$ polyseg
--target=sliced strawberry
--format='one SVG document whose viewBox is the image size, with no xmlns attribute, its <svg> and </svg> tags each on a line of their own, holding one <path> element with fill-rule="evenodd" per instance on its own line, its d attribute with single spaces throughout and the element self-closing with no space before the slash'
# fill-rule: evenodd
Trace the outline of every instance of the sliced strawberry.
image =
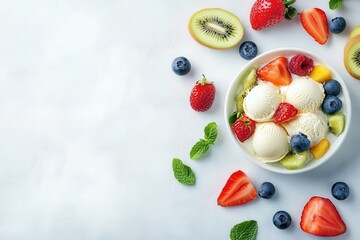
<svg viewBox="0 0 360 240">
<path fill-rule="evenodd" d="M 257 197 L 257 192 L 255 188 L 246 174 L 242 171 L 238 170 L 231 175 L 221 192 L 217 200 L 218 205 L 225 207 L 245 204 L 246 203 L 253 200 Z"/>
<path fill-rule="evenodd" d="M 329 35 L 329 31 L 328 22 L 326 14 L 322 9 L 316 8 L 310 8 L 302 11 L 300 15 L 300 20 L 302 25 L 309 35 L 313 37 L 315 41 L 322 45 L 326 43 Z"/>
<path fill-rule="evenodd" d="M 268 81 L 276 85 L 283 86 L 290 84 L 292 80 L 292 78 L 291 74 L 288 69 L 288 59 L 284 57 L 281 56 L 271 61 L 264 66 L 258 70 L 257 74 L 260 79 L 266 81 Z"/>
<path fill-rule="evenodd" d="M 302 230 L 308 233 L 319 236 L 337 236 L 342 234 L 346 232 L 346 226 L 338 212 L 336 208 L 330 200 L 322 197 L 314 196 L 308 202 L 305 206 L 302 212 L 300 226 Z"/>
<path fill-rule="evenodd" d="M 283 102 L 285 103 L 280 103 L 273 117 L 274 123 L 277 124 L 288 121 L 293 119 L 297 116 L 299 112 L 297 108 L 296 109 L 293 105 Z"/>
<path fill-rule="evenodd" d="M 244 115 L 241 116 L 241 117 L 236 120 L 232 127 L 238 139 L 242 142 L 243 142 L 249 138 L 250 138 L 253 133 L 254 133 L 256 126 L 255 122 L 251 119 L 248 117 Z"/>
</svg>

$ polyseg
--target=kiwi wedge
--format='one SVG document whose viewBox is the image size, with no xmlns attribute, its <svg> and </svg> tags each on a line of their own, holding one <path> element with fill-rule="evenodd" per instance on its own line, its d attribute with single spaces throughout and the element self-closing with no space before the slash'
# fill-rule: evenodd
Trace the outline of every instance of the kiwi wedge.
<svg viewBox="0 0 360 240">
<path fill-rule="evenodd" d="M 304 152 L 290 152 L 281 160 L 278 162 L 285 168 L 291 170 L 295 170 L 303 167 L 306 163 L 308 159 L 308 152 L 306 151 Z"/>
<path fill-rule="evenodd" d="M 345 46 L 344 51 L 344 64 L 349 74 L 355 78 L 360 80 L 360 35 L 357 35 L 349 40 Z"/>
<path fill-rule="evenodd" d="M 199 11 L 193 14 L 190 19 L 188 27 L 191 35 L 196 41 L 205 46 L 216 49 L 225 49 L 233 47 L 239 43 L 242 38 L 244 34 L 244 29 L 242 24 L 239 18 L 233 14 L 225 10 L 218 8 L 207 8 Z"/>
<path fill-rule="evenodd" d="M 242 76 L 240 80 L 241 86 L 242 84 L 242 89 L 238 95 L 236 100 L 237 104 L 237 111 L 241 113 L 242 112 L 244 111 L 243 107 L 243 103 L 244 99 L 249 91 L 255 86 L 257 85 L 257 69 L 253 67 L 248 68 L 246 71 Z"/>
<path fill-rule="evenodd" d="M 341 113 L 337 113 L 333 115 L 328 115 L 328 121 L 330 129 L 330 133 L 331 131 L 334 135 L 338 136 L 342 134 L 345 128 L 345 115 Z"/>
</svg>

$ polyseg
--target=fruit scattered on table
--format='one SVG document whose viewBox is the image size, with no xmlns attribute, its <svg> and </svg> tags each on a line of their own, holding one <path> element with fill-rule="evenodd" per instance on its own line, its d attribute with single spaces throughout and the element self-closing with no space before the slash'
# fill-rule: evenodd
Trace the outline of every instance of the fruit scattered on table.
<svg viewBox="0 0 360 240">
<path fill-rule="evenodd" d="M 210 48 L 219 49 L 225 49 L 233 47 L 238 44 L 241 40 L 244 34 L 244 29 L 242 24 L 239 18 L 235 15 L 223 9 L 217 8 L 207 8 L 199 11 L 193 14 L 190 19 L 188 27 L 191 35 L 197 42 L 201 44 Z"/>
<path fill-rule="evenodd" d="M 270 82 L 278 86 L 284 86 L 290 84 L 292 80 L 292 78 L 291 74 L 288 69 L 288 62 L 287 58 L 280 56 L 265 65 L 257 71 L 257 75 L 261 80 Z"/>
<path fill-rule="evenodd" d="M 250 60 L 257 56 L 258 50 L 257 46 L 254 42 L 250 41 L 246 41 L 242 43 L 239 48 L 239 52 L 240 56 L 246 60 Z"/>
<path fill-rule="evenodd" d="M 348 185 L 344 182 L 338 182 L 334 183 L 331 189 L 331 192 L 334 198 L 336 198 L 338 200 L 344 200 L 348 198 L 350 191 Z"/>
<path fill-rule="evenodd" d="M 302 133 L 300 133 L 291 137 L 290 143 L 291 149 L 295 151 L 296 152 L 302 152 L 306 151 L 310 149 L 310 141 L 306 135 Z"/>
<path fill-rule="evenodd" d="M 340 94 L 341 90 L 341 85 L 337 80 L 331 79 L 333 80 L 326 81 L 323 86 L 326 95 L 332 95 L 336 96 Z"/>
<path fill-rule="evenodd" d="M 263 184 L 262 182 L 260 189 L 259 188 L 258 194 L 261 198 L 268 199 L 272 198 L 272 197 L 275 193 L 276 192 L 275 187 L 272 183 L 268 182 L 264 182 Z"/>
<path fill-rule="evenodd" d="M 289 170 L 294 170 L 302 168 L 307 162 L 309 158 L 308 153 L 308 152 L 304 151 L 306 152 L 298 152 L 300 153 L 294 152 L 290 152 L 282 159 L 279 162 L 283 167 Z"/>
<path fill-rule="evenodd" d="M 273 224 L 279 229 L 283 230 L 288 228 L 291 224 L 292 220 L 290 214 L 287 212 L 282 210 L 277 212 L 276 212 L 273 217 Z"/>
<path fill-rule="evenodd" d="M 323 108 L 324 113 L 329 114 L 334 114 L 340 111 L 342 107 L 342 101 L 337 96 L 329 95 L 327 96 L 326 96 L 324 100 L 322 106 L 322 110 Z"/>
<path fill-rule="evenodd" d="M 328 22 L 326 14 L 322 9 L 318 8 L 310 8 L 302 11 L 300 15 L 300 20 L 303 27 L 310 36 L 317 42 L 322 45 L 323 45 L 327 42 L 329 35 L 329 31 Z"/>
<path fill-rule="evenodd" d="M 330 32 L 335 33 L 333 34 L 338 34 L 344 31 L 346 27 L 346 20 L 342 17 L 334 17 L 330 22 L 330 27 L 329 25 Z"/>
<path fill-rule="evenodd" d="M 331 132 L 336 136 L 338 136 L 342 134 L 345 128 L 345 115 L 342 113 L 335 113 L 337 114 L 329 115 L 328 116 L 328 120 L 330 131 Z"/>
<path fill-rule="evenodd" d="M 188 59 L 184 57 L 178 57 L 174 59 L 172 63 L 172 69 L 175 74 L 180 75 L 185 75 L 189 73 L 191 69 L 191 65 Z"/>
<path fill-rule="evenodd" d="M 308 201 L 304 207 L 301 218 L 300 226 L 302 230 L 308 233 L 318 236 L 322 236 L 326 237 L 331 236 L 337 236 L 342 234 L 346 232 L 346 226 L 337 210 L 335 206 L 329 199 L 317 196 L 314 196 Z"/>
<path fill-rule="evenodd" d="M 314 64 L 313 60 L 309 57 L 303 54 L 298 54 L 296 55 L 290 59 L 289 64 L 289 71 L 293 73 L 300 76 L 308 76 L 311 72 L 313 70 Z"/>
<path fill-rule="evenodd" d="M 297 109 L 292 105 L 290 103 L 282 102 L 277 109 L 273 117 L 273 120 L 275 124 L 277 124 L 292 120 L 293 119 L 298 116 L 299 110 Z"/>
<path fill-rule="evenodd" d="M 203 79 L 196 82 L 196 84 L 193 88 L 190 95 L 190 104 L 191 106 L 195 111 L 202 112 L 209 110 L 214 102 L 216 90 L 214 84 L 211 82 L 207 81 L 206 77 L 203 74 Z"/>
<path fill-rule="evenodd" d="M 252 7 L 250 14 L 250 21 L 251 25 L 254 30 L 259 30 L 273 26 L 281 22 L 285 18 L 289 20 L 293 19 L 298 14 L 295 8 L 291 6 L 296 1 L 294 0 L 256 0 Z"/>
<path fill-rule="evenodd" d="M 332 79 L 332 72 L 326 66 L 322 65 L 315 65 L 309 76 L 311 78 L 316 81 L 320 83 L 323 83 L 331 79 Z"/>
<path fill-rule="evenodd" d="M 349 39 L 345 46 L 344 51 L 344 64 L 349 74 L 353 77 L 360 80 L 360 35 L 357 35 L 350 39 Z"/>
<path fill-rule="evenodd" d="M 256 125 L 254 121 L 248 117 L 244 115 L 242 115 L 236 120 L 232 127 L 232 128 L 240 142 L 243 142 L 250 138 L 254 132 L 256 127 Z"/>
<path fill-rule="evenodd" d="M 191 168 L 183 163 L 180 159 L 176 158 L 175 157 L 172 161 L 172 166 L 174 175 L 178 182 L 185 185 L 194 185 L 196 180 L 195 175 Z"/>
<path fill-rule="evenodd" d="M 319 159 L 324 156 L 329 149 L 330 148 L 330 144 L 329 140 L 325 138 L 326 139 L 323 139 L 318 143 L 310 149 L 310 152 L 315 159 Z"/>
<path fill-rule="evenodd" d="M 220 194 L 217 200 L 218 205 L 225 207 L 240 205 L 244 204 L 253 200 L 257 198 L 257 192 L 254 186 L 246 174 L 240 170 L 234 172 L 227 181 Z"/>
</svg>

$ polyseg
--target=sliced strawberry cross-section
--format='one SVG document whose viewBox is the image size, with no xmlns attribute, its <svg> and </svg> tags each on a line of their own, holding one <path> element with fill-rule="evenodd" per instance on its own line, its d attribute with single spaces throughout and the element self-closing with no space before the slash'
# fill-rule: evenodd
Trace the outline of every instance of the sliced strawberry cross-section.
<svg viewBox="0 0 360 240">
<path fill-rule="evenodd" d="M 316 8 L 310 8 L 302 11 L 300 15 L 300 20 L 303 27 L 309 35 L 313 37 L 315 41 L 322 45 L 323 45 L 327 42 L 329 35 L 329 31 L 328 22 L 326 14 L 322 9 Z"/>
<path fill-rule="evenodd" d="M 271 61 L 264 66 L 258 70 L 257 74 L 260 79 L 266 81 L 273 83 L 274 85 L 283 86 L 290 84 L 292 80 L 292 77 L 290 72 L 288 68 L 288 59 L 282 56 L 279 57 Z"/>
<path fill-rule="evenodd" d="M 289 103 L 283 102 L 282 104 L 281 102 L 275 113 L 273 117 L 273 120 L 275 124 L 277 124 L 288 121 L 293 119 L 297 116 L 299 112 L 298 109 Z"/>
</svg>

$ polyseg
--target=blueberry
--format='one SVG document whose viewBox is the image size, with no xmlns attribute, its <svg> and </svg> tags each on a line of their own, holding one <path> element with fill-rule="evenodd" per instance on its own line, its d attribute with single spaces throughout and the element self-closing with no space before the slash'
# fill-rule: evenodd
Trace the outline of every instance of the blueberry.
<svg viewBox="0 0 360 240">
<path fill-rule="evenodd" d="M 291 216 L 285 211 L 279 211 L 275 213 L 273 217 L 273 222 L 276 227 L 280 229 L 284 229 L 288 228 L 291 224 Z"/>
<path fill-rule="evenodd" d="M 275 188 L 273 184 L 269 182 L 266 182 L 262 183 L 262 184 L 258 193 L 260 197 L 267 199 L 270 199 L 275 193 Z"/>
<path fill-rule="evenodd" d="M 341 91 L 341 87 L 340 83 L 336 80 L 330 80 L 326 82 L 325 82 L 323 86 L 325 91 L 325 94 L 328 95 L 332 95 L 337 96 Z"/>
<path fill-rule="evenodd" d="M 346 20 L 342 17 L 337 17 L 333 19 L 330 22 L 330 30 L 331 32 L 336 34 L 340 33 L 345 29 L 346 25 Z"/>
<path fill-rule="evenodd" d="M 339 200 L 343 200 L 347 198 L 349 195 L 349 188 L 347 184 L 343 182 L 337 182 L 332 186 L 331 190 L 333 197 Z"/>
<path fill-rule="evenodd" d="M 175 74 L 180 75 L 185 75 L 190 72 L 191 69 L 191 65 L 188 59 L 184 57 L 178 57 L 174 59 L 172 63 L 172 70 L 173 70 Z"/>
<path fill-rule="evenodd" d="M 301 133 L 300 133 L 291 137 L 290 144 L 292 149 L 296 152 L 302 152 L 307 151 L 310 147 L 310 141 L 305 134 Z"/>
<path fill-rule="evenodd" d="M 244 41 L 240 46 L 239 50 L 240 56 L 246 60 L 250 60 L 254 58 L 257 55 L 258 51 L 257 46 L 254 42 L 250 41 Z"/>
<path fill-rule="evenodd" d="M 322 107 L 323 111 L 327 114 L 333 114 L 339 112 L 342 107 L 342 101 L 336 96 L 329 95 L 327 96 L 326 96 L 323 102 Z"/>
</svg>

